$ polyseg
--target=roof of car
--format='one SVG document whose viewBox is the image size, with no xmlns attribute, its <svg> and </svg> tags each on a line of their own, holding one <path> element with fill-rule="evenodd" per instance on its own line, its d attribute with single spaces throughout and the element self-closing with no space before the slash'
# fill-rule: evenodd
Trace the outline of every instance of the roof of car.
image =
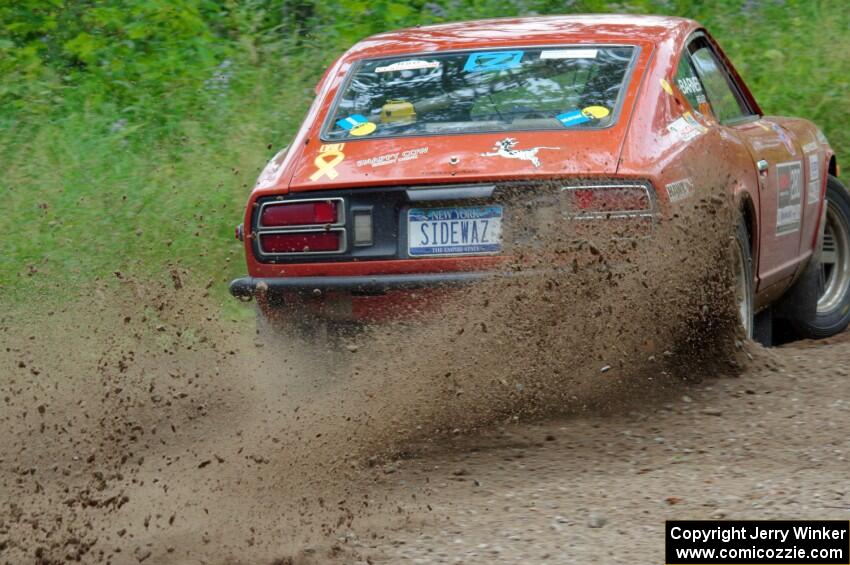
<svg viewBox="0 0 850 565">
<path fill-rule="evenodd" d="M 632 15 L 597 15 L 580 15 L 490 19 L 414 27 L 378 34 L 362 40 L 349 51 L 348 55 L 357 58 L 374 56 L 386 53 L 404 53 L 480 47 L 484 45 L 488 47 L 521 43 L 532 44 L 550 42 L 554 39 L 583 41 L 592 40 L 608 42 L 619 41 L 626 43 L 633 41 L 658 42 L 680 34 L 685 34 L 700 25 L 695 21 L 679 17 Z"/>
</svg>

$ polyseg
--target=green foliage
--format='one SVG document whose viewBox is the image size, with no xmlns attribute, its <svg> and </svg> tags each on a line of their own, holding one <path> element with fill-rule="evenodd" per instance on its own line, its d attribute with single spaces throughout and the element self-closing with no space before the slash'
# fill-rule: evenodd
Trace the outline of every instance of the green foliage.
<svg viewBox="0 0 850 565">
<path fill-rule="evenodd" d="M 850 14 L 844 0 L 642 0 L 615 2 L 604 0 L 336 0 L 0 0 L 0 196 L 4 203 L 0 217 L 0 287 L 21 289 L 20 281 L 111 276 L 112 271 L 162 272 L 171 260 L 192 267 L 199 275 L 221 281 L 244 271 L 240 248 L 232 238 L 232 226 L 240 221 L 246 196 L 263 162 L 289 140 L 311 100 L 313 87 L 328 63 L 362 37 L 403 26 L 488 17 L 581 12 L 661 13 L 698 18 L 714 33 L 742 74 L 766 113 L 808 117 L 823 128 L 842 160 L 849 164 L 850 146 L 847 62 L 850 58 Z"/>
</svg>

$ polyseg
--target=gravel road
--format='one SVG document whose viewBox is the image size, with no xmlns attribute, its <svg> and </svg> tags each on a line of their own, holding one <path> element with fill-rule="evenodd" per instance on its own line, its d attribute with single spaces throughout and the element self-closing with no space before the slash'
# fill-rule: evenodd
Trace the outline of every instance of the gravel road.
<svg viewBox="0 0 850 565">
<path fill-rule="evenodd" d="M 663 563 L 663 522 L 668 519 L 850 519 L 850 473 L 847 459 L 850 454 L 850 336 L 844 335 L 824 342 L 804 343 L 768 350 L 750 344 L 751 366 L 738 378 L 708 379 L 642 402 L 626 414 L 585 415 L 536 425 L 509 426 L 489 435 L 484 441 L 459 439 L 456 454 L 400 462 L 384 480 L 385 488 L 401 502 L 413 491 L 433 509 L 420 524 L 408 524 L 390 533 L 376 547 L 376 563 L 525 563 L 548 564 L 589 563 Z"/>
<path fill-rule="evenodd" d="M 149 285 L 125 286 L 118 297 L 103 296 L 55 309 L 7 311 L 0 320 L 0 401 L 0 563 L 225 564 L 312 565 L 330 563 L 662 563 L 665 518 L 850 518 L 848 455 L 850 451 L 850 334 L 772 349 L 741 343 L 734 359 L 716 355 L 737 368 L 717 375 L 703 366 L 676 367 L 675 375 L 653 381 L 652 362 L 631 376 L 628 359 L 653 358 L 636 322 L 632 353 L 616 340 L 585 368 L 594 394 L 611 394 L 612 402 L 573 408 L 565 415 L 500 416 L 484 412 L 488 424 L 418 435 L 410 424 L 469 410 L 479 398 L 495 398 L 494 406 L 523 406 L 500 401 L 499 395 L 542 394 L 549 381 L 525 380 L 515 355 L 476 357 L 466 373 L 446 376 L 436 360 L 408 372 L 405 383 L 397 365 L 376 382 L 374 352 L 352 347 L 335 354 L 353 358 L 353 373 L 320 388 L 296 355 L 271 355 L 246 330 L 249 324 L 209 314 L 212 308 L 187 290 L 152 292 Z M 461 321 L 460 329 L 449 333 L 447 348 L 464 342 L 471 352 L 484 336 L 500 350 L 510 335 Z M 477 383 L 489 396 L 477 394 L 470 380 L 489 358 L 494 366 L 513 364 L 503 377 Z M 441 406 L 460 398 L 454 412 L 441 411 Z M 422 380 L 425 369 L 436 371 L 432 380 Z M 462 366 L 464 359 L 447 358 L 450 365 Z M 542 332 L 525 332 L 538 341 Z"/>
</svg>

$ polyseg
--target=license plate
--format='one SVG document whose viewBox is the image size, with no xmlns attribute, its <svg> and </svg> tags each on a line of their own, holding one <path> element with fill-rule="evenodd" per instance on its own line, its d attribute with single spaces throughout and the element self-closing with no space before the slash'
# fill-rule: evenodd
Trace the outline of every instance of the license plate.
<svg viewBox="0 0 850 565">
<path fill-rule="evenodd" d="M 501 232 L 502 206 L 487 206 L 483 207 L 416 208 L 408 210 L 408 252 L 410 256 L 461 255 L 476 254 L 492 254 L 501 252 Z"/>
</svg>

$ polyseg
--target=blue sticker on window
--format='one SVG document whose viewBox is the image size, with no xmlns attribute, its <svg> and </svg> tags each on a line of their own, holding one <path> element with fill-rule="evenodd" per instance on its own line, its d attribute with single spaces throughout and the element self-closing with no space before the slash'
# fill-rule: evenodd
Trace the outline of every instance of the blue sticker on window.
<svg viewBox="0 0 850 565">
<path fill-rule="evenodd" d="M 582 124 L 590 121 L 590 118 L 584 114 L 581 110 L 576 109 L 556 116 L 556 117 L 564 126 L 569 127 Z"/>
<path fill-rule="evenodd" d="M 591 121 L 581 110 L 570 110 L 569 112 L 565 112 L 562 114 L 558 114 L 555 118 L 564 125 L 568 127 L 575 126 Z"/>
<path fill-rule="evenodd" d="M 519 66 L 524 53 L 524 51 L 497 51 L 495 52 L 483 52 L 470 54 L 466 62 L 463 70 L 466 72 L 495 71 L 513 68 Z"/>
<path fill-rule="evenodd" d="M 368 122 L 367 118 L 365 116 L 358 114 L 354 114 L 338 121 L 335 123 L 341 128 L 346 130 L 350 130 L 353 128 Z"/>
<path fill-rule="evenodd" d="M 364 136 L 373 133 L 377 127 L 375 123 L 369 121 L 365 116 L 358 114 L 354 114 L 338 121 L 335 123 L 340 127 L 348 131 L 349 134 L 355 136 Z"/>
<path fill-rule="evenodd" d="M 570 127 L 586 123 L 595 119 L 600 120 L 610 115 L 610 110 L 603 106 L 593 105 L 580 110 L 573 110 L 554 116 L 566 127 Z"/>
</svg>

